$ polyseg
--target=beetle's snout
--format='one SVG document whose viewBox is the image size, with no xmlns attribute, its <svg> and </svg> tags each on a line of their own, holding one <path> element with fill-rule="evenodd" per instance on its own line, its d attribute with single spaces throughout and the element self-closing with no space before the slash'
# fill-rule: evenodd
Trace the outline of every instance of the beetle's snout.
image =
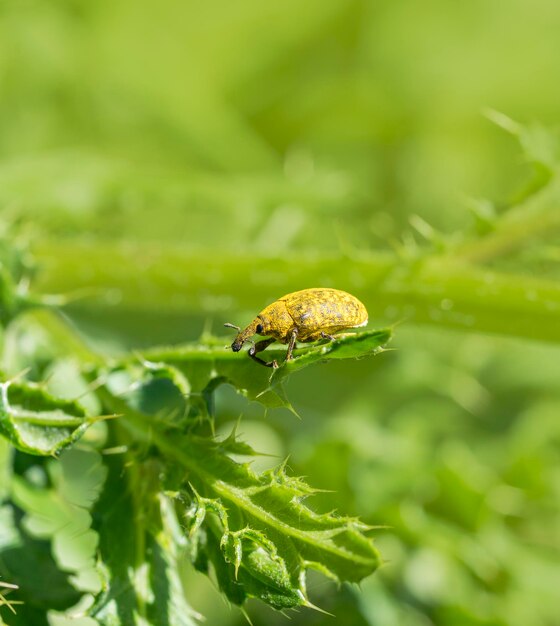
<svg viewBox="0 0 560 626">
<path fill-rule="evenodd" d="M 238 352 L 242 349 L 243 345 L 247 342 L 253 343 L 250 338 L 255 332 L 255 325 L 256 324 L 252 323 L 243 330 L 238 327 L 231 324 L 226 324 L 227 327 L 236 328 L 238 332 L 234 339 L 233 343 L 231 344 L 231 348 L 233 352 Z"/>
</svg>

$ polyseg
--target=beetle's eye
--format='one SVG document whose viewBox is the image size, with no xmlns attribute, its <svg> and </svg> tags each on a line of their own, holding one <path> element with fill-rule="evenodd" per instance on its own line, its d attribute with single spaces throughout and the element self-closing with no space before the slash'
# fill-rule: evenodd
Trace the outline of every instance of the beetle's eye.
<svg viewBox="0 0 560 626">
<path fill-rule="evenodd" d="M 256 328 L 256 333 L 259 334 L 263 332 L 263 326 L 260 324 L 258 324 Z"/>
</svg>

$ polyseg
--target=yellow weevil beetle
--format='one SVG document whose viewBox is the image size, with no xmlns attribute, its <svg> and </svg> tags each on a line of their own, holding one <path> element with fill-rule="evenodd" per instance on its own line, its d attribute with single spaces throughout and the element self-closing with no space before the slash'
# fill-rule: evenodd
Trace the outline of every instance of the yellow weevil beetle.
<svg viewBox="0 0 560 626">
<path fill-rule="evenodd" d="M 255 355 L 277 341 L 288 345 L 286 360 L 292 359 L 292 354 L 296 341 L 311 342 L 322 338 L 335 339 L 333 334 L 350 328 L 364 327 L 368 322 L 368 314 L 366 308 L 357 298 L 346 292 L 340 290 L 327 288 L 311 288 L 287 294 L 263 309 L 251 323 L 242 331 L 239 327 L 228 323 L 224 326 L 236 329 L 238 333 L 230 348 L 237 353 L 248 340 L 255 334 L 269 337 L 252 345 L 248 352 L 249 356 L 259 363 L 268 367 L 278 368 L 276 360 L 266 362 Z"/>
</svg>

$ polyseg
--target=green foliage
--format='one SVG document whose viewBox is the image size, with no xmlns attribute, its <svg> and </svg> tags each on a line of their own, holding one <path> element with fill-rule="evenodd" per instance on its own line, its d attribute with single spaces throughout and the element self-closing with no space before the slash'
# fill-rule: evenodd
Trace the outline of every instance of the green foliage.
<svg viewBox="0 0 560 626">
<path fill-rule="evenodd" d="M 75 442 L 91 424 L 94 420 L 86 417 L 85 412 L 78 402 L 55 398 L 39 386 L 28 383 L 20 383 L 12 381 L 0 382 L 0 431 L 15 447 L 24 452 L 41 455 L 53 455 Z"/>
<path fill-rule="evenodd" d="M 302 502 L 315 492 L 303 480 L 289 476 L 284 465 L 258 475 L 246 464 L 230 459 L 231 454 L 257 455 L 232 432 L 224 441 L 197 433 L 208 429 L 213 393 L 219 384 L 228 382 L 244 393 L 273 405 L 284 396 L 269 390 L 274 378 L 287 378 L 284 365 L 276 371 L 258 367 L 251 361 L 220 348 L 200 345 L 166 350 L 154 349 L 144 356 L 158 361 L 143 361 L 142 367 L 127 362 L 105 374 L 96 370 L 95 375 L 107 381 L 99 393 L 104 405 L 123 416 L 121 427 L 133 434 L 135 441 L 154 446 L 166 461 L 153 468 L 153 472 L 171 474 L 163 480 L 172 496 L 165 506 L 175 505 L 177 518 L 187 525 L 191 558 L 198 569 L 207 573 L 211 563 L 220 587 L 231 602 L 242 605 L 247 597 L 256 597 L 279 609 L 309 604 L 305 586 L 305 573 L 308 568 L 315 568 L 337 581 L 359 581 L 378 567 L 379 555 L 364 532 L 368 528 L 356 520 L 330 514 L 317 514 Z M 294 359 L 294 372 L 300 359 L 305 361 L 301 367 L 318 360 L 334 358 L 354 358 L 376 353 L 390 338 L 389 331 L 367 331 L 338 340 L 331 346 L 310 346 Z M 135 501 L 139 507 L 157 498 L 158 478 L 153 483 L 155 492 L 143 494 Z M 140 484 L 151 483 L 144 475 Z M 188 396 L 183 396 L 190 381 Z"/>
<path fill-rule="evenodd" d="M 154 623 L 191 625 L 196 614 L 186 603 L 179 568 L 181 559 L 190 558 L 197 569 L 215 577 L 221 590 L 232 603 L 242 605 L 248 597 L 258 598 L 277 609 L 308 605 L 305 571 L 315 569 L 337 581 L 359 581 L 379 567 L 379 554 L 365 534 L 368 528 L 356 519 L 316 512 L 303 502 L 315 492 L 302 479 L 291 477 L 283 464 L 270 471 L 256 474 L 247 463 L 236 462 L 231 456 L 258 454 L 234 434 L 221 441 L 212 434 L 214 394 L 221 384 L 229 383 L 250 399 L 257 399 L 268 407 L 289 406 L 281 383 L 293 373 L 313 363 L 335 359 L 350 359 L 377 354 L 392 337 L 389 329 L 350 334 L 330 343 L 311 344 L 297 351 L 294 360 L 273 371 L 233 353 L 217 340 L 175 348 L 154 349 L 127 357 L 114 364 L 84 352 L 80 368 L 83 379 L 91 381 L 90 395 L 115 418 L 108 423 L 98 416 L 89 417 L 79 402 L 56 397 L 39 384 L 9 380 L 0 383 L 2 402 L 1 425 L 4 436 L 20 453 L 54 456 L 81 439 L 88 428 L 104 426 L 109 455 L 106 461 L 91 447 L 94 437 L 84 451 L 73 447 L 57 461 L 49 461 L 46 468 L 30 466 L 26 473 L 5 476 L 5 515 L 13 516 L 16 510 L 24 513 L 18 532 L 50 543 L 54 562 L 76 593 L 85 593 L 80 611 L 100 624 Z M 31 598 L 22 616 L 26 620 L 38 606 Z M 24 586 L 23 571 L 9 568 L 9 572 Z M 66 385 L 74 389 L 81 384 L 64 373 Z M 72 328 L 65 326 L 66 335 L 73 336 Z M 56 325 L 58 337 L 64 331 Z M 68 337 L 63 343 L 75 345 Z M 4 472 L 10 467 L 6 457 Z"/>
<path fill-rule="evenodd" d="M 95 558 L 98 539 L 97 534 L 91 529 L 92 519 L 89 511 L 97 499 L 106 475 L 106 471 L 97 452 L 74 449 L 64 452 L 59 462 L 49 461 L 47 468 L 52 488 L 46 489 L 44 484 L 35 484 L 18 476 L 14 476 L 11 487 L 11 500 L 25 515 L 22 520 L 22 527 L 31 537 L 51 541 L 54 561 L 62 571 L 73 574 L 68 580 L 76 590 L 98 593 L 100 589 L 98 577 L 95 568 Z"/>
<path fill-rule="evenodd" d="M 0 621 L 10 626 L 191 625 L 202 617 L 222 626 L 263 625 L 323 626 L 334 621 L 319 611 L 287 609 L 317 605 L 343 624 L 396 626 L 551 626 L 557 624 L 559 431 L 558 346 L 560 339 L 560 155 L 558 133 L 560 4 L 551 1 L 495 3 L 310 1 L 215 3 L 62 0 L 48 3 L 0 2 Z M 366 303 L 373 328 L 347 338 L 297 348 L 295 361 L 283 364 L 285 346 L 266 349 L 282 366 L 274 372 L 224 348 L 232 336 L 214 336 L 225 321 L 242 325 L 284 292 L 319 286 L 346 289 Z M 375 358 L 397 327 L 392 351 Z"/>
<path fill-rule="evenodd" d="M 332 359 L 358 358 L 379 353 L 390 340 L 392 333 L 390 329 L 358 332 L 344 337 L 339 336 L 335 341 L 311 343 L 293 353 L 296 357 L 291 361 L 284 361 L 286 349 L 267 348 L 267 358 L 278 360 L 280 366 L 276 369 L 255 368 L 253 362 L 248 359 L 240 360 L 237 354 L 223 350 L 223 343 L 219 346 L 197 344 L 166 349 L 150 349 L 144 353 L 145 364 L 151 372 L 165 373 L 174 379 L 179 390 L 211 401 L 211 391 L 220 383 L 230 383 L 251 401 L 256 399 L 267 407 L 290 406 L 283 388 L 283 383 L 289 376 L 311 364 Z M 177 380 L 177 376 L 181 374 L 185 377 Z"/>
</svg>

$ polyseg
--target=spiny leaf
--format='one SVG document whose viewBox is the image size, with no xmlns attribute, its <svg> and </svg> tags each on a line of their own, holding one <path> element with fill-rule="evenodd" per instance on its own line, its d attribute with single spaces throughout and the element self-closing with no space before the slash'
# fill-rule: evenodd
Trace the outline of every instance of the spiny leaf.
<svg viewBox="0 0 560 626">
<path fill-rule="evenodd" d="M 219 441 L 220 448 L 225 452 L 229 454 L 247 456 L 268 456 L 264 453 L 256 451 L 253 447 L 239 438 L 237 434 L 237 423 L 227 437 Z"/>
<path fill-rule="evenodd" d="M 246 528 L 236 533 L 230 533 L 220 540 L 221 555 L 217 550 L 208 551 L 215 569 L 221 570 L 218 580 L 222 589 L 233 603 L 240 604 L 248 597 L 258 598 L 277 609 L 292 608 L 306 603 L 305 597 L 300 589 L 292 580 L 284 559 L 278 555 L 275 546 L 261 533 Z M 227 593 L 232 589 L 236 589 L 234 594 Z M 210 542 L 215 541 L 215 537 L 211 537 Z"/>
<path fill-rule="evenodd" d="M 266 351 L 267 358 L 277 360 L 281 366 L 275 370 L 261 366 L 244 355 L 234 353 L 222 346 L 197 344 L 166 348 L 157 348 L 147 351 L 143 355 L 147 362 L 163 364 L 177 369 L 188 379 L 192 394 L 201 394 L 213 383 L 231 383 L 238 392 L 253 400 L 256 399 L 267 407 L 290 406 L 281 383 L 295 372 L 311 364 L 332 359 L 359 358 L 378 354 L 390 340 L 392 335 L 391 329 L 365 331 L 340 336 L 334 341 L 328 343 L 322 342 L 303 344 L 295 350 L 293 360 L 285 362 L 286 348 L 273 348 Z"/>
<path fill-rule="evenodd" d="M 283 361 L 278 369 L 274 370 L 270 381 L 275 385 L 281 380 L 311 364 L 332 359 L 342 359 L 361 358 L 378 354 L 383 351 L 384 346 L 392 339 L 392 329 L 369 330 L 340 336 L 333 341 L 319 342 L 294 353 L 294 358 L 289 361 Z"/>
<path fill-rule="evenodd" d="M 312 564 L 335 580 L 357 582 L 373 572 L 379 565 L 380 557 L 372 542 L 363 532 L 368 529 L 356 519 L 315 512 L 303 502 L 314 492 L 300 478 L 288 476 L 284 463 L 274 470 L 256 474 L 248 464 L 235 463 L 221 446 L 219 441 L 189 433 L 185 434 L 138 411 L 127 403 L 126 397 L 117 397 L 105 389 L 103 399 L 108 408 L 124 413 L 123 425 L 138 439 L 143 440 L 158 448 L 166 463 L 181 468 L 193 489 L 183 489 L 184 498 L 192 502 L 184 511 L 192 540 L 196 543 L 195 560 L 203 569 L 208 561 L 214 564 L 219 585 L 233 603 L 242 603 L 246 597 L 258 597 L 278 608 L 306 603 L 303 587 L 306 569 Z"/>
<path fill-rule="evenodd" d="M 109 476 L 94 512 L 95 528 L 100 536 L 98 569 L 102 576 L 103 588 L 88 613 L 102 626 L 141 626 L 147 624 L 171 624 L 179 626 L 194 626 L 197 615 L 187 604 L 181 582 L 179 565 L 187 544 L 169 497 L 161 493 L 161 465 L 155 458 L 142 462 L 129 455 L 115 455 L 107 458 Z M 132 533 L 130 524 L 122 524 L 126 518 L 135 525 Z"/>
<path fill-rule="evenodd" d="M 150 608 L 149 615 L 153 624 L 162 624 L 167 623 L 179 626 L 194 626 L 195 620 L 203 619 L 188 605 L 184 592 L 179 567 L 181 561 L 185 555 L 186 543 L 173 505 L 169 498 L 160 495 L 158 499 L 161 518 L 161 526 L 158 530 L 154 529 L 155 548 L 151 553 L 152 583 L 155 599 Z"/>
<path fill-rule="evenodd" d="M 363 533 L 366 527 L 356 519 L 316 513 L 302 502 L 312 491 L 301 479 L 288 476 L 283 467 L 256 475 L 247 464 L 239 464 L 226 457 L 221 457 L 217 449 L 194 437 L 186 437 L 175 451 L 174 458 L 182 462 L 199 489 L 204 489 L 220 503 L 221 516 L 209 525 L 207 515 L 202 520 L 197 507 L 188 511 L 188 516 L 197 520 L 197 529 L 206 528 L 207 532 L 219 536 L 223 559 L 231 568 L 222 563 L 222 579 L 228 571 L 231 580 L 226 584 L 218 579 L 225 593 L 232 588 L 236 591 L 230 599 L 235 603 L 240 595 L 258 597 L 277 607 L 305 603 L 302 574 L 309 568 L 318 569 L 336 580 L 357 582 L 375 570 L 380 561 L 379 555 L 372 543 Z M 207 555 L 216 567 L 216 554 L 210 550 Z M 220 530 L 215 530 L 218 520 Z"/>
<path fill-rule="evenodd" d="M 125 367 L 112 368 L 103 374 L 106 386 L 116 395 L 126 397 L 129 404 L 143 413 L 157 416 L 158 420 L 168 423 L 180 424 L 189 411 L 189 394 L 184 392 L 189 384 L 175 367 L 158 364 L 153 364 L 146 361 L 140 362 L 133 361 Z"/>
<path fill-rule="evenodd" d="M 80 438 L 88 427 L 99 418 L 87 417 L 83 408 L 78 402 L 56 398 L 36 384 L 11 381 L 0 382 L 0 434 L 4 435 L 15 447 L 24 452 L 37 455 L 54 455 Z"/>
</svg>

